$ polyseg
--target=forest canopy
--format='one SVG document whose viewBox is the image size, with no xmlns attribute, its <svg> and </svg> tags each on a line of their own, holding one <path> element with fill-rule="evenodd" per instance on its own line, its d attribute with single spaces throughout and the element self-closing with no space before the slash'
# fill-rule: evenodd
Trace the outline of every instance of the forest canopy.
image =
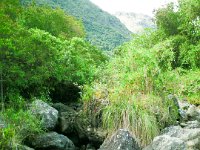
<svg viewBox="0 0 200 150">
<path fill-rule="evenodd" d="M 106 60 L 106 56 L 99 50 L 82 39 L 85 33 L 82 23 L 71 16 L 65 13 L 60 8 L 53 9 L 46 6 L 37 6 L 33 4 L 26 7 L 21 6 L 18 0 L 4 0 L 0 2 L 0 13 L 1 23 L 0 27 L 1 37 L 0 46 L 1 50 L 0 53 L 2 61 L 0 63 L 2 74 L 5 99 L 9 99 L 9 95 L 19 93 L 19 94 L 27 97 L 36 96 L 54 89 L 61 81 L 65 85 L 75 83 L 81 84 L 90 82 L 94 76 L 94 69 L 99 65 Z"/>
</svg>

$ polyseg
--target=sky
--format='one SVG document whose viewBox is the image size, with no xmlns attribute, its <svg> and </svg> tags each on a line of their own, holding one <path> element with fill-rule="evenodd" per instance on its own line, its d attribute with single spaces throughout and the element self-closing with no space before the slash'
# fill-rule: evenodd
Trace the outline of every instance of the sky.
<svg viewBox="0 0 200 150">
<path fill-rule="evenodd" d="M 165 4 L 169 2 L 175 2 L 178 0 L 90 0 L 102 9 L 112 14 L 116 12 L 122 11 L 127 12 L 131 12 L 140 13 L 148 15 L 153 16 L 153 10 L 160 7 Z"/>
</svg>

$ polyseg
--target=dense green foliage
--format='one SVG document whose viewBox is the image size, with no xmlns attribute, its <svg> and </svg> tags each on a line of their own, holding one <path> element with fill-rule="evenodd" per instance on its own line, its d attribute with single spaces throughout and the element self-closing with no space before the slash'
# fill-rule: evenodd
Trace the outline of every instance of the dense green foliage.
<svg viewBox="0 0 200 150">
<path fill-rule="evenodd" d="M 177 122 L 178 116 L 178 112 L 175 103 L 167 98 L 170 93 L 182 99 L 183 98 L 194 104 L 199 105 L 200 103 L 200 63 L 200 49 L 199 45 L 200 31 L 200 17 L 200 3 L 195 0 L 180 0 L 177 10 L 174 9 L 174 5 L 170 4 L 163 8 L 158 9 L 155 14 L 157 29 L 156 31 L 147 31 L 141 35 L 135 35 L 133 40 L 116 49 L 114 58 L 103 67 L 99 69 L 99 77 L 90 85 L 84 87 L 83 99 L 89 112 L 95 117 L 102 113 L 103 115 L 103 126 L 107 129 L 112 131 L 121 128 L 128 128 L 139 138 L 140 144 L 144 146 L 150 142 L 155 136 L 159 134 L 160 130 L 166 126 Z"/>
<path fill-rule="evenodd" d="M 61 9 L 54 9 L 44 6 L 31 5 L 26 7 L 22 7 L 18 0 L 2 0 L 0 3 L 0 59 L 0 75 L 2 76 L 1 87 L 1 104 L 6 107 L 2 108 L 0 116 L 6 123 L 6 128 L 0 128 L 0 149 L 18 149 L 26 138 L 36 133 L 42 132 L 42 129 L 40 125 L 40 120 L 31 114 L 27 107 L 31 101 L 30 99 L 34 97 L 38 97 L 41 99 L 46 99 L 53 95 L 53 98 L 67 102 L 68 98 L 63 96 L 69 88 L 88 83 L 92 81 L 94 77 L 96 68 L 108 59 L 99 49 L 98 49 L 82 39 L 85 34 L 82 23 L 73 17 L 64 13 Z M 68 91 L 72 93 L 73 95 L 73 91 Z M 58 87 L 62 84 L 61 88 Z"/>
<path fill-rule="evenodd" d="M 178 11 L 175 11 L 175 7 L 173 3 L 169 4 L 166 8 L 158 9 L 155 14 L 156 18 L 156 22 L 160 32 L 155 36 L 159 36 L 162 40 L 171 39 L 173 43 L 173 52 L 175 53 L 173 65 L 173 68 L 180 67 L 187 69 L 192 68 L 198 67 L 199 69 L 200 63 L 199 64 L 200 57 L 199 44 L 200 38 L 200 8 L 198 0 L 181 0 L 179 3 Z"/>
<path fill-rule="evenodd" d="M 21 14 L 19 18 L 19 23 L 20 23 L 24 26 L 30 28 L 37 28 L 43 30 L 44 30 L 50 33 L 54 36 L 64 37 L 65 38 L 80 37 L 84 37 L 84 31 L 83 26 L 80 21 L 78 21 L 73 17 L 66 14 L 60 9 L 56 8 L 58 9 L 53 10 L 48 7 L 38 7 L 33 5 L 26 8 L 23 9 L 25 9 Z"/>
<path fill-rule="evenodd" d="M 196 0 L 180 0 L 177 8 L 171 3 L 164 8 L 158 9 L 155 13 L 157 28 L 155 31 L 147 31 L 143 34 L 139 35 L 135 35 L 133 40 L 121 46 L 114 50 L 114 56 L 108 63 L 106 56 L 99 50 L 83 39 L 85 35 L 89 40 L 93 39 L 98 46 L 103 44 L 105 49 L 109 49 L 114 47 L 126 39 L 124 36 L 124 31 L 114 30 L 121 27 L 116 24 L 112 24 L 113 28 L 101 26 L 102 20 L 107 24 L 115 22 L 112 17 L 107 20 L 97 16 L 96 7 L 92 4 L 88 6 L 88 1 L 48 1 L 54 9 L 46 6 L 38 6 L 33 4 L 21 6 L 18 0 L 0 0 L 0 54 L 1 58 L 0 65 L 0 74 L 2 77 L 3 92 L 4 96 L 1 102 L 4 104 L 6 109 L 2 111 L 0 119 L 4 119 L 7 127 L 0 130 L 0 149 L 16 148 L 23 143 L 24 139 L 33 134 L 38 133 L 43 131 L 40 125 L 40 121 L 29 113 L 27 105 L 33 96 L 48 99 L 50 95 L 55 100 L 66 102 L 68 97 L 73 97 L 71 89 L 80 93 L 79 85 L 84 85 L 82 97 L 86 108 L 86 112 L 99 122 L 102 115 L 102 126 L 111 132 L 120 128 L 127 128 L 136 135 L 141 145 L 146 145 L 166 126 L 176 123 L 178 116 L 178 109 L 174 101 L 169 99 L 169 93 L 183 100 L 183 98 L 196 105 L 200 105 L 200 17 L 200 3 Z M 55 7 L 61 5 L 64 10 L 70 13 L 82 18 L 88 32 L 84 33 L 83 25 L 73 17 L 64 13 L 61 9 Z M 109 35 L 102 41 L 100 34 L 105 32 Z M 48 2 L 43 0 L 38 2 L 40 4 Z M 99 8 L 98 11 L 106 15 Z M 106 65 L 100 66 L 105 61 Z M 25 0 L 22 2 L 30 2 L 29 0 Z M 70 94 L 66 95 L 68 89 Z M 119 39 L 122 41 L 115 41 Z"/>
<path fill-rule="evenodd" d="M 172 101 L 167 99 L 168 90 L 163 87 L 170 88 L 173 86 L 168 83 L 173 84 L 171 79 L 177 76 L 171 72 L 170 60 L 171 62 L 173 55 L 171 50 L 166 51 L 167 46 L 169 43 L 160 44 L 150 49 L 145 49 L 137 39 L 120 47 L 116 53 L 118 53 L 107 65 L 106 67 L 99 71 L 100 73 L 100 78 L 96 81 L 95 81 L 91 87 L 85 87 L 85 93 L 82 98 L 86 101 L 86 105 L 94 105 L 97 110 L 102 104 L 106 106 L 102 108 L 103 112 L 103 126 L 110 130 L 116 130 L 119 128 L 129 128 L 140 140 L 140 144 L 145 145 L 151 141 L 153 137 L 159 134 L 160 129 L 161 129 L 167 125 L 175 123 L 178 117 L 177 110 Z M 170 111 L 169 111 L 170 107 L 174 108 Z M 170 86 L 165 85 L 166 83 Z"/>
<path fill-rule="evenodd" d="M 82 39 L 74 36 L 82 36 L 83 34 L 82 25 L 78 25 L 76 20 L 73 17 L 67 16 L 59 9 L 54 9 L 32 6 L 24 8 L 20 7 L 20 5 L 13 5 L 8 1 L 6 2 L 1 2 L 1 22 L 3 22 L 1 29 L 1 55 L 2 59 L 1 64 L 1 69 L 3 69 L 4 89 L 7 98 L 11 92 L 18 92 L 27 96 L 32 96 L 49 91 L 54 88 L 57 84 L 61 82 L 66 84 L 71 83 L 75 83 L 82 84 L 91 81 L 94 76 L 95 70 L 94 72 L 95 67 L 101 64 L 106 58 L 99 50 Z M 10 11 L 5 7 L 7 4 L 10 8 Z M 52 15 L 52 20 L 47 18 Z M 38 13 L 36 18 L 34 13 Z M 56 22 L 55 18 L 60 19 Z M 39 16 L 38 12 L 42 12 Z M 72 30 L 73 28 L 77 28 L 76 30 Z M 59 21 L 64 22 L 64 24 L 59 22 Z"/>
<path fill-rule="evenodd" d="M 86 33 L 86 39 L 94 45 L 95 45 L 104 50 L 111 50 L 116 47 L 129 40 L 130 40 L 130 34 L 131 34 L 121 22 L 115 17 L 103 11 L 91 2 L 88 0 L 55 0 L 35 0 L 35 2 L 41 5 L 42 4 L 46 4 L 51 6 L 55 8 L 55 7 L 59 7 L 66 11 L 68 13 L 82 20 L 85 27 Z M 30 3 L 31 0 L 21 0 L 24 4 L 29 3 Z"/>
<path fill-rule="evenodd" d="M 27 104 L 24 99 L 20 96 L 19 95 L 15 95 L 15 99 L 8 104 L 6 106 L 6 110 L 2 113 L 0 113 L 0 121 L 3 117 L 3 122 L 5 122 L 5 127 L 3 128 L 0 127 L 0 149 L 2 150 L 13 149 L 20 149 L 21 144 L 23 144 L 26 139 L 34 135 L 35 134 L 44 132 L 44 130 L 40 121 L 36 116 L 32 115 L 32 114 L 30 110 L 28 110 Z"/>
</svg>

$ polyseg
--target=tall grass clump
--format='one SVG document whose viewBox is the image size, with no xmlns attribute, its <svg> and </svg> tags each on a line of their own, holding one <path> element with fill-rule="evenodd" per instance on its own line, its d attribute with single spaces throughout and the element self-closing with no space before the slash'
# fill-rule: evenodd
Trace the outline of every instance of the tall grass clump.
<svg viewBox="0 0 200 150">
<path fill-rule="evenodd" d="M 95 114 L 96 110 L 101 109 L 102 113 L 102 117 L 103 127 L 107 129 L 111 132 L 121 128 L 128 128 L 139 140 L 141 145 L 147 145 L 155 136 L 159 134 L 160 130 L 166 126 L 176 123 L 178 116 L 178 109 L 173 102 L 167 98 L 168 94 L 175 94 L 178 83 L 177 85 L 178 72 L 172 71 L 171 62 L 174 57 L 171 45 L 171 41 L 167 40 L 154 46 L 150 49 L 145 48 L 136 38 L 136 40 L 123 45 L 115 51 L 115 57 L 110 60 L 105 67 L 99 70 L 99 78 L 96 79 L 91 86 L 85 86 L 83 97 L 85 101 L 86 106 L 94 105 L 88 109 L 95 111 L 91 114 Z"/>
</svg>

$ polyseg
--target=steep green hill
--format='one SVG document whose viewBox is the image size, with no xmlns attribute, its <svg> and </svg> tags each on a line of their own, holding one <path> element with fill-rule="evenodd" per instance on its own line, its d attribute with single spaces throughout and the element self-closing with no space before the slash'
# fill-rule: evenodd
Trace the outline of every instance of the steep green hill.
<svg viewBox="0 0 200 150">
<path fill-rule="evenodd" d="M 38 4 L 46 4 L 51 6 L 55 8 L 55 7 L 59 7 L 61 8 L 70 14 L 82 20 L 85 27 L 86 33 L 86 39 L 95 45 L 102 49 L 106 50 L 110 50 L 116 47 L 129 40 L 131 32 L 115 17 L 106 12 L 105 12 L 88 0 L 36 0 L 34 1 Z M 32 1 L 30 0 L 22 0 L 23 3 L 27 2 L 25 3 Z"/>
</svg>

